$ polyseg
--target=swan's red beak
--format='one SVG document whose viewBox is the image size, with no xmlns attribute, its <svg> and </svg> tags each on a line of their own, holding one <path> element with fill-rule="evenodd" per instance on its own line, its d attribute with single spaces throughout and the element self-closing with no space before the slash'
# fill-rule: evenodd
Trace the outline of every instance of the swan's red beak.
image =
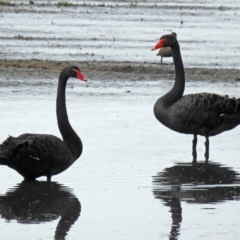
<svg viewBox="0 0 240 240">
<path fill-rule="evenodd" d="M 161 39 L 155 44 L 156 45 L 152 47 L 151 51 L 158 49 L 162 47 L 163 47 L 163 42 L 164 44 L 165 39 Z"/>
<path fill-rule="evenodd" d="M 80 72 L 82 71 L 76 70 L 76 77 L 81 80 L 87 82 L 87 78 L 85 78 L 83 74 Z"/>
</svg>

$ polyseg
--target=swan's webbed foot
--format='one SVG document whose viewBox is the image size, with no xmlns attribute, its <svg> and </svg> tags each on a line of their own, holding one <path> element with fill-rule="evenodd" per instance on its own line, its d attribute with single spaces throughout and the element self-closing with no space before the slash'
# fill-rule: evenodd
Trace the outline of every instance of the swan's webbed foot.
<svg viewBox="0 0 240 240">
<path fill-rule="evenodd" d="M 197 143 L 197 135 L 194 134 L 194 137 L 192 141 L 192 151 L 193 159 L 193 163 L 196 163 L 197 161 L 197 153 L 196 149 Z"/>
</svg>

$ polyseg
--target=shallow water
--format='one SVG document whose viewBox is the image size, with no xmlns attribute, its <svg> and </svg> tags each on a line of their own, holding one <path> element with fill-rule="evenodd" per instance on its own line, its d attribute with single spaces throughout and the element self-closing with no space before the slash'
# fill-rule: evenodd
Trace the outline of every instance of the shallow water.
<svg viewBox="0 0 240 240">
<path fill-rule="evenodd" d="M 34 4 L 24 4 L 20 1 L 13 1 L 15 6 L 0 6 L 0 38 L 2 46 L 0 57 L 8 59 L 31 59 L 81 61 L 132 61 L 146 63 L 159 64 L 160 58 L 156 56 L 157 52 L 151 52 L 152 47 L 160 36 L 175 31 L 178 35 L 185 67 L 228 68 L 239 68 L 238 62 L 240 49 L 239 44 L 240 33 L 239 28 L 240 16 L 239 12 L 240 2 L 229 0 L 218 0 L 213 3 L 205 0 L 196 2 L 191 0 L 175 1 L 157 1 L 153 0 L 145 1 L 66 1 L 75 5 L 68 7 L 57 7 L 58 1 L 34 0 Z M 171 58 L 165 59 L 164 63 L 173 63 Z"/>
<path fill-rule="evenodd" d="M 22 177 L 11 169 L 4 166 L 0 167 L 1 194 L 0 199 L 0 239 L 23 239 L 61 239 L 67 234 L 66 239 L 122 239 L 127 240 L 140 239 L 222 239 L 227 240 L 238 239 L 239 233 L 238 213 L 240 209 L 239 200 L 240 187 L 239 180 L 240 167 L 239 162 L 239 141 L 240 127 L 210 139 L 210 163 L 208 167 L 201 163 L 196 166 L 191 166 L 191 136 L 176 133 L 164 127 L 155 119 L 152 109 L 156 99 L 170 88 L 173 82 L 169 81 L 154 82 L 102 81 L 93 80 L 86 84 L 70 79 L 67 91 L 67 103 L 70 122 L 83 141 L 84 147 L 83 155 L 66 171 L 59 175 L 53 177 L 53 182 L 50 186 L 45 183 L 46 178 L 40 178 L 39 183 L 31 184 L 22 183 Z M 27 86 L 22 78 L 18 80 L 22 83 L 17 86 L 4 87 L 0 88 L 1 116 L 0 142 L 4 140 L 9 134 L 14 136 L 26 132 L 48 133 L 60 136 L 56 123 L 55 106 L 56 82 L 51 79 L 48 85 L 36 86 Z M 237 95 L 239 84 L 188 82 L 186 86 L 186 93 L 212 90 L 218 93 L 227 93 L 231 96 Z M 203 161 L 204 149 L 204 139 L 199 137 L 198 148 L 198 158 Z"/>
</svg>

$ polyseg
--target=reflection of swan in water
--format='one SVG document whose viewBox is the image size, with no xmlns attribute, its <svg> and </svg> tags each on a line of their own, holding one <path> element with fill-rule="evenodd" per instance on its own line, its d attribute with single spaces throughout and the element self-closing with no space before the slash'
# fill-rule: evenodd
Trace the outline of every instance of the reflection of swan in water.
<svg viewBox="0 0 240 240">
<path fill-rule="evenodd" d="M 153 193 L 156 199 L 161 199 L 165 205 L 170 207 L 170 211 L 172 214 L 172 226 L 169 239 L 177 239 L 180 232 L 180 226 L 182 219 L 182 214 L 181 201 L 198 204 L 216 203 L 228 200 L 237 200 L 236 196 L 240 196 L 240 176 L 234 170 L 219 164 L 211 162 L 207 164 L 204 162 L 195 164 L 179 163 L 170 168 L 166 168 L 163 172 L 158 172 L 156 176 L 153 177 Z"/>
<path fill-rule="evenodd" d="M 68 231 L 78 218 L 80 214 L 81 210 L 81 205 L 78 199 L 72 194 L 70 189 L 66 187 L 55 182 L 47 183 L 49 182 L 27 181 L 23 181 L 15 187 L 10 190 L 4 195 L 0 196 L 0 216 L 8 221 L 15 220 L 20 223 L 27 224 L 41 223 L 51 221 L 56 219 L 60 216 L 61 217 L 58 223 L 55 233 L 55 239 L 64 239 Z"/>
</svg>

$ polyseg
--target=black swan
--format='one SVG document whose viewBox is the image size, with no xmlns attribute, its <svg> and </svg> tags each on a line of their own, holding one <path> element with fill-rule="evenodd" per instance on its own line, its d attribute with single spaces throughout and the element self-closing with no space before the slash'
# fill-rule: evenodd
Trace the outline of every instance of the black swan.
<svg viewBox="0 0 240 240">
<path fill-rule="evenodd" d="M 163 64 L 162 58 L 167 57 L 172 57 L 172 52 L 170 47 L 161 47 L 157 55 L 158 56 L 162 57 L 161 58 L 161 64 Z M 176 38 L 177 38 L 177 34 L 174 32 L 172 32 L 171 35 L 172 35 Z"/>
<path fill-rule="evenodd" d="M 0 145 L 0 164 L 5 165 L 15 170 L 26 179 L 34 180 L 39 177 L 46 176 L 48 181 L 51 181 L 51 177 L 64 171 L 78 159 L 82 152 L 82 144 L 81 140 L 71 126 L 69 122 L 66 108 L 65 91 L 67 82 L 70 77 L 77 78 L 86 82 L 87 80 L 83 75 L 78 67 L 74 66 L 66 66 L 59 75 L 57 94 L 56 107 L 58 126 L 62 136 L 63 140 L 60 139 L 52 135 L 42 134 L 28 134 L 30 133 L 23 134 L 15 138 L 10 136 Z"/>
<path fill-rule="evenodd" d="M 234 128 L 240 124 L 240 98 L 237 99 L 212 93 L 202 93 L 183 95 L 185 86 L 185 79 L 184 68 L 181 56 L 179 44 L 176 38 L 171 35 L 163 35 L 152 49 L 153 50 L 163 47 L 171 47 L 172 50 L 175 68 L 175 82 L 173 88 L 167 93 L 158 99 L 154 106 L 154 112 L 155 116 L 162 124 L 171 129 L 180 133 L 189 134 L 193 134 L 193 147 L 192 145 L 193 162 L 196 162 L 197 158 L 196 146 L 197 144 L 197 135 L 203 135 L 206 139 L 205 146 L 205 160 L 208 161 L 209 157 L 209 137 L 214 136 L 223 132 Z"/>
</svg>

